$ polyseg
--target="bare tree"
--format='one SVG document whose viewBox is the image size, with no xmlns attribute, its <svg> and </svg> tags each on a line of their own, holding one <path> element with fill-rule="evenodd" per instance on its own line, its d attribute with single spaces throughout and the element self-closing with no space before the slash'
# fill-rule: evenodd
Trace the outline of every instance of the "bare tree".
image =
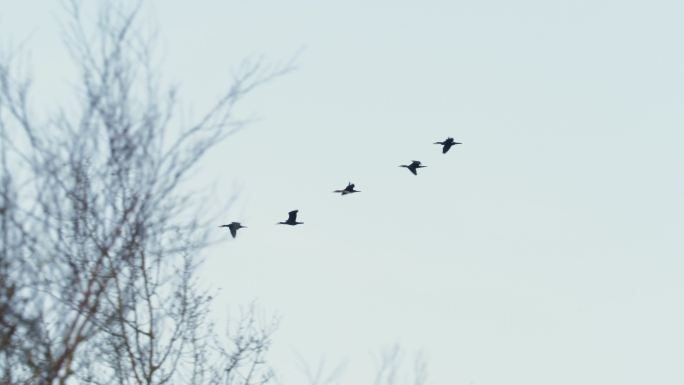
<svg viewBox="0 0 684 385">
<path fill-rule="evenodd" d="M 316 366 L 315 371 L 312 367 L 303 357 L 299 356 L 298 359 L 301 370 L 306 377 L 306 383 L 309 385 L 328 385 L 339 384 L 340 378 L 346 367 L 347 363 L 346 361 L 339 362 L 333 369 L 326 369 L 326 360 L 322 357 Z"/>
<path fill-rule="evenodd" d="M 427 370 L 427 364 L 422 354 L 415 354 L 413 357 L 413 363 L 412 367 L 408 367 L 403 363 L 407 355 L 397 344 L 381 351 L 376 358 L 376 364 L 375 377 L 373 383 L 375 385 L 427 385 L 428 381 Z M 315 367 L 309 364 L 301 355 L 298 359 L 301 371 L 305 377 L 304 382 L 309 385 L 335 385 L 344 383 L 341 378 L 347 366 L 347 361 L 340 361 L 335 367 L 327 367 L 325 358 L 321 358 Z"/>
<path fill-rule="evenodd" d="M 66 102 L 54 115 L 42 117 L 31 106 L 31 77 L 23 73 L 15 55 L 0 56 L 0 384 L 63 384 L 79 382 L 98 384 L 131 384 L 198 383 L 247 385 L 267 383 L 272 375 L 264 360 L 274 325 L 261 325 L 248 310 L 227 341 L 216 335 L 207 314 L 211 297 L 196 279 L 200 250 L 209 243 L 205 218 L 197 217 L 199 201 L 184 184 L 207 151 L 241 127 L 233 108 L 252 89 L 291 70 L 291 64 L 268 66 L 262 60 L 246 61 L 234 74 L 226 93 L 193 123 L 183 125 L 177 117 L 176 89 L 164 87 L 153 69 L 152 46 L 139 28 L 140 2 L 130 8 L 111 0 L 101 7 L 92 29 L 78 1 L 66 2 L 65 42 L 80 72 L 75 105 Z"/>
<path fill-rule="evenodd" d="M 381 352 L 379 357 L 374 385 L 397 385 L 401 384 L 410 385 L 427 385 L 427 366 L 426 362 L 421 354 L 416 354 L 413 359 L 413 369 L 406 374 L 406 370 L 402 370 L 403 366 L 402 363 L 405 358 L 405 355 L 398 345 L 396 345 Z"/>
</svg>

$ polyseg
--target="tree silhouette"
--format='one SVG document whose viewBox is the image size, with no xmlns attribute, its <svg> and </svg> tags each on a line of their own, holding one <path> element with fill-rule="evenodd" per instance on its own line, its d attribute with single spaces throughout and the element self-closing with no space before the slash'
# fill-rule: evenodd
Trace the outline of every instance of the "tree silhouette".
<svg viewBox="0 0 684 385">
<path fill-rule="evenodd" d="M 224 95 L 193 123 L 183 125 L 178 119 L 176 89 L 165 87 L 154 71 L 151 44 L 139 27 L 140 2 L 131 8 L 111 0 L 99 8 L 94 29 L 77 1 L 66 2 L 65 43 L 81 75 L 75 96 L 77 107 L 65 102 L 58 112 L 44 119 L 34 112 L 30 95 L 31 77 L 23 74 L 16 55 L 6 54 L 0 58 L 0 351 L 0 384 L 64 384 L 71 383 L 116 384 L 264 384 L 272 375 L 263 358 L 269 346 L 273 324 L 256 322 L 253 311 L 247 311 L 226 340 L 215 333 L 207 316 L 211 297 L 197 282 L 199 251 L 209 243 L 206 219 L 197 216 L 199 200 L 183 185 L 206 152 L 242 126 L 234 113 L 235 105 L 256 87 L 291 70 L 290 64 L 268 66 L 261 60 L 245 61 L 235 73 Z"/>
</svg>

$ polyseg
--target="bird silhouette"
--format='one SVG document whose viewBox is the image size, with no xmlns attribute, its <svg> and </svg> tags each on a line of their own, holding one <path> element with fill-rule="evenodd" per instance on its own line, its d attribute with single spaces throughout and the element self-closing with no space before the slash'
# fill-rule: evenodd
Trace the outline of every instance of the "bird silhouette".
<svg viewBox="0 0 684 385">
<path fill-rule="evenodd" d="M 439 144 L 443 146 L 442 151 L 443 154 L 446 154 L 452 146 L 459 144 L 463 144 L 460 142 L 455 142 L 453 138 L 452 137 L 448 137 L 445 141 L 441 142 L 436 142 L 433 144 Z"/>
<path fill-rule="evenodd" d="M 231 234 L 233 238 L 235 238 L 237 233 L 237 230 L 243 228 L 247 228 L 247 227 L 242 225 L 238 222 L 233 222 L 231 223 L 226 225 L 222 225 L 218 227 L 227 227 L 230 231 Z"/>
<path fill-rule="evenodd" d="M 288 218 L 286 221 L 282 222 L 278 222 L 278 224 L 282 224 L 294 226 L 299 224 L 303 224 L 303 222 L 296 222 L 298 210 L 293 210 L 288 213 Z"/>
<path fill-rule="evenodd" d="M 409 169 L 409 171 L 415 175 L 417 175 L 417 169 L 426 167 L 428 166 L 421 165 L 421 162 L 419 161 L 413 160 L 411 164 L 409 165 L 401 165 L 398 167 L 404 167 L 408 169 Z"/>
<path fill-rule="evenodd" d="M 342 190 L 335 190 L 334 193 L 341 193 L 341 195 L 352 194 L 350 193 L 362 192 L 358 190 L 354 190 L 355 185 L 350 182 L 349 182 L 346 188 Z"/>
</svg>

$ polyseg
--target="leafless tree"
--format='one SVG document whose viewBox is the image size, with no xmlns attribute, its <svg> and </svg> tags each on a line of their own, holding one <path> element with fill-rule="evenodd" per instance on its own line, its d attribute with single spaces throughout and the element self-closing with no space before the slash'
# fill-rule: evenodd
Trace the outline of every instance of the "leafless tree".
<svg viewBox="0 0 684 385">
<path fill-rule="evenodd" d="M 373 383 L 375 385 L 428 385 L 427 364 L 422 354 L 415 354 L 413 357 L 413 367 L 408 367 L 403 363 L 407 355 L 397 344 L 381 351 L 376 358 L 376 374 Z M 321 358 L 315 367 L 311 365 L 303 358 L 299 356 L 300 369 L 305 377 L 305 383 L 308 385 L 335 385 L 345 383 L 341 378 L 347 365 L 346 361 L 339 362 L 336 366 L 328 368 L 325 359 Z"/>
<path fill-rule="evenodd" d="M 374 385 L 397 385 L 401 384 L 410 385 L 427 385 L 427 366 L 426 362 L 421 354 L 416 354 L 413 359 L 413 365 L 412 372 L 407 373 L 402 363 L 405 358 L 405 354 L 397 344 L 396 346 L 383 350 L 379 357 Z"/>
<path fill-rule="evenodd" d="M 315 371 L 313 368 L 303 357 L 299 356 L 298 359 L 301 370 L 306 377 L 306 383 L 309 385 L 335 385 L 339 383 L 340 378 L 346 367 L 347 362 L 343 361 L 338 363 L 333 369 L 326 369 L 326 360 L 322 357 L 316 366 Z"/>
<path fill-rule="evenodd" d="M 197 217 L 199 199 L 190 192 L 186 182 L 207 151 L 241 127 L 233 108 L 252 89 L 291 70 L 291 64 L 266 66 L 262 60 L 246 61 L 234 74 L 225 94 L 194 122 L 186 124 L 178 119 L 176 89 L 164 87 L 154 68 L 152 46 L 140 27 L 141 2 L 127 7 L 116 1 L 106 1 L 97 13 L 93 27 L 78 1 L 66 2 L 65 42 L 81 75 L 73 101 L 66 96 L 60 109 L 48 116 L 38 113 L 31 96 L 31 78 L 14 54 L 5 53 L 0 62 L 0 384 L 58 384 L 81 383 L 104 384 L 265 384 L 272 376 L 263 356 L 269 348 L 272 324 L 261 325 L 248 310 L 226 341 L 215 332 L 207 315 L 212 296 L 196 282 L 200 250 L 209 243 L 205 218 Z"/>
</svg>

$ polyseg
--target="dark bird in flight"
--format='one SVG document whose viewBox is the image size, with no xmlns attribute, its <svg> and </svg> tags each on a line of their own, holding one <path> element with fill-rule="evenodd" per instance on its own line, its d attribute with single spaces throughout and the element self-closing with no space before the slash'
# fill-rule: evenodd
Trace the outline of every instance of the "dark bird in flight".
<svg viewBox="0 0 684 385">
<path fill-rule="evenodd" d="M 417 169 L 427 167 L 423 165 L 422 166 L 420 161 L 413 160 L 411 164 L 409 165 L 401 165 L 398 167 L 404 167 L 409 169 L 409 171 L 415 175 L 417 175 Z"/>
<path fill-rule="evenodd" d="M 341 193 L 341 195 L 344 195 L 353 193 L 362 192 L 354 189 L 355 185 L 350 182 L 349 182 L 346 188 L 342 190 L 335 190 L 334 193 Z"/>
<path fill-rule="evenodd" d="M 230 231 L 231 234 L 233 238 L 235 238 L 237 233 L 237 230 L 243 228 L 247 228 L 247 227 L 242 225 L 238 222 L 233 222 L 231 223 L 226 225 L 222 225 L 218 227 L 227 227 Z"/>
<path fill-rule="evenodd" d="M 443 146 L 442 151 L 443 154 L 446 154 L 452 146 L 459 144 L 463 144 L 460 142 L 455 142 L 453 138 L 452 137 L 448 137 L 445 141 L 441 142 L 436 142 L 433 144 L 439 144 Z"/>
<path fill-rule="evenodd" d="M 303 224 L 303 222 L 296 222 L 298 210 L 293 210 L 288 213 L 288 218 L 287 220 L 283 222 L 279 222 L 278 224 L 284 224 L 294 226 L 299 224 Z"/>
</svg>

